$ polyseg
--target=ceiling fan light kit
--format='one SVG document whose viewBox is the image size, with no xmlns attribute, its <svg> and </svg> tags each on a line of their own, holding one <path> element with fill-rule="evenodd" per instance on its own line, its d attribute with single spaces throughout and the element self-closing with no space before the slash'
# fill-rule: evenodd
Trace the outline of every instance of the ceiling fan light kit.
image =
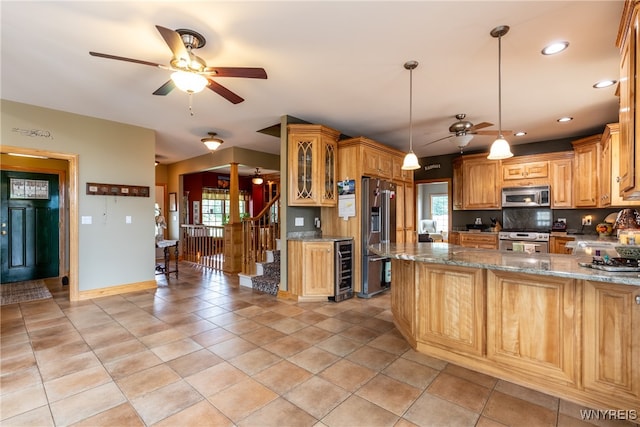
<svg viewBox="0 0 640 427">
<path fill-rule="evenodd" d="M 171 79 L 179 89 L 187 93 L 196 93 L 200 92 L 207 86 L 208 82 L 206 78 L 199 74 L 191 72 L 181 71 L 177 71 L 171 74 Z"/>
<path fill-rule="evenodd" d="M 409 133 L 410 151 L 406 155 L 403 161 L 401 168 L 403 170 L 415 170 L 421 168 L 417 157 L 413 151 L 412 146 L 412 72 L 418 65 L 417 61 L 412 60 L 405 63 L 404 68 L 410 71 L 410 91 L 409 114 Z"/>
<path fill-rule="evenodd" d="M 499 160 L 509 158 L 513 156 L 508 142 L 503 137 L 501 123 L 501 40 L 504 35 L 506 35 L 510 27 L 505 25 L 501 25 L 491 30 L 490 35 L 495 38 L 498 38 L 498 114 L 498 138 L 492 143 L 489 154 L 487 158 L 491 160 Z"/>
<path fill-rule="evenodd" d="M 210 151 L 215 151 L 224 141 L 221 139 L 216 137 L 217 134 L 214 132 L 208 132 L 209 136 L 200 140 Z"/>
</svg>

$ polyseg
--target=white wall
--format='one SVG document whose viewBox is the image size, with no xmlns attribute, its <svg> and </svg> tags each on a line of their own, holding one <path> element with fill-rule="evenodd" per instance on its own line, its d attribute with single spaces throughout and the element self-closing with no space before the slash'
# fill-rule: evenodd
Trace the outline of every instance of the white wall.
<svg viewBox="0 0 640 427">
<path fill-rule="evenodd" d="M 155 134 L 152 130 L 34 106 L 1 100 L 0 109 L 2 145 L 38 149 L 52 152 L 78 155 L 78 218 L 91 217 L 92 225 L 69 224 L 78 231 L 78 287 L 80 291 L 127 285 L 155 280 L 155 252 L 154 248 Z M 148 186 L 150 190 L 150 197 L 129 197 L 86 195 L 86 182 Z M 51 137 L 33 136 L 17 131 L 22 129 L 47 131 Z M 125 224 L 125 216 L 131 216 L 132 224 Z"/>
</svg>

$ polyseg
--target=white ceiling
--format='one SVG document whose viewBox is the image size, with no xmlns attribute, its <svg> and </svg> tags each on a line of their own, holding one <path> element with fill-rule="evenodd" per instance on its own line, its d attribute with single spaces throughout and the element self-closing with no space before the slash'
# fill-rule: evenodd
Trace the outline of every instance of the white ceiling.
<svg viewBox="0 0 640 427">
<path fill-rule="evenodd" d="M 498 128 L 498 40 L 488 34 L 497 25 L 508 25 L 512 28 L 502 40 L 502 129 L 527 131 L 525 138 L 508 137 L 512 145 L 599 133 L 604 124 L 617 121 L 618 103 L 614 88 L 592 89 L 595 81 L 619 77 L 619 52 L 615 45 L 623 1 L 318 1 L 223 1 L 173 2 L 5 1 L 1 2 L 1 98 L 145 127 L 157 130 L 157 156 L 162 163 L 170 163 L 208 153 L 200 140 L 213 130 L 225 141 L 223 147 L 239 147 L 279 154 L 279 139 L 256 131 L 278 123 L 284 114 L 339 129 L 344 135 L 365 136 L 405 151 L 409 149 L 409 72 L 402 65 L 410 59 L 421 63 L 413 73 L 413 145 L 418 157 L 458 152 L 451 138 L 425 147 L 426 143 L 446 136 L 456 113 L 466 113 L 471 123 L 490 122 Z M 154 26 L 193 29 L 206 37 L 206 45 L 195 53 L 210 65 L 264 67 L 269 79 L 217 78 L 218 82 L 246 99 L 236 106 L 208 89 L 191 97 L 195 116 L 189 116 L 189 96 L 178 89 L 163 97 L 151 94 L 169 78 L 168 70 L 89 56 L 89 50 L 168 65 L 172 53 Z M 554 57 L 539 54 L 543 46 L 558 39 L 571 42 L 568 50 Z M 494 136 L 475 136 L 466 151 L 490 146 Z M 574 121 L 560 125 L 555 119 L 569 114 Z"/>
</svg>

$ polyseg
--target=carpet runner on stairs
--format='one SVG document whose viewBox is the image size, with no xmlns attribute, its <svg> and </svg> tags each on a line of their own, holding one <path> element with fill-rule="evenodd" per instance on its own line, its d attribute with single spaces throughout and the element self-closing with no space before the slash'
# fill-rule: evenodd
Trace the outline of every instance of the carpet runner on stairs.
<svg viewBox="0 0 640 427">
<path fill-rule="evenodd" d="M 261 263 L 262 265 L 263 274 L 251 278 L 253 289 L 273 295 L 277 295 L 280 281 L 280 251 L 278 250 L 273 251 L 273 261 L 264 263 Z"/>
</svg>

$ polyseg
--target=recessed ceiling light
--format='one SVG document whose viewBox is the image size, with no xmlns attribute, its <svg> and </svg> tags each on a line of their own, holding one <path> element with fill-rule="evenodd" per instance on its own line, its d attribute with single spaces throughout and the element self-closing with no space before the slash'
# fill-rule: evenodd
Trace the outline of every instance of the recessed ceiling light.
<svg viewBox="0 0 640 427">
<path fill-rule="evenodd" d="M 555 42 L 544 47 L 541 52 L 544 55 L 551 55 L 556 54 L 564 50 L 569 46 L 569 42 L 565 41 L 560 41 L 562 42 Z"/>
<path fill-rule="evenodd" d="M 615 80 L 601 80 L 593 85 L 593 88 L 604 88 L 609 87 L 617 83 L 617 81 Z"/>
<path fill-rule="evenodd" d="M 520 132 L 516 132 L 514 135 L 514 136 L 518 137 L 526 135 L 527 133 L 523 131 L 518 131 Z"/>
<path fill-rule="evenodd" d="M 561 123 L 572 121 L 574 119 L 571 117 L 562 117 L 556 120 Z"/>
</svg>

